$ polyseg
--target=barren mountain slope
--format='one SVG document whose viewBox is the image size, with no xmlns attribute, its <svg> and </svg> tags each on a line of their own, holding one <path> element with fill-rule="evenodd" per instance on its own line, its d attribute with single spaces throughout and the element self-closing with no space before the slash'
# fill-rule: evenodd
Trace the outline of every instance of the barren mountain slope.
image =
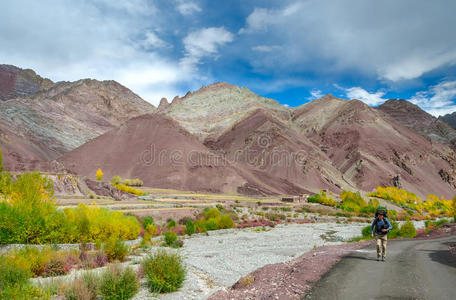
<svg viewBox="0 0 456 300">
<path fill-rule="evenodd" d="M 23 69 L 10 65 L 0 64 L 0 101 L 5 100 L 12 99 L 20 97 L 26 97 L 34 94 L 39 91 L 44 90 L 52 86 L 53 82 L 49 79 L 43 78 L 36 74 L 33 70 L 27 69 Z"/>
<path fill-rule="evenodd" d="M 454 166 L 456 161 L 454 152 L 446 146 L 431 142 L 419 134 L 394 122 L 378 111 L 357 100 L 344 101 L 327 97 L 305 105 L 300 109 L 306 113 L 298 114 L 294 120 L 311 140 L 320 145 L 346 180 L 355 182 L 360 189 L 370 191 L 378 185 L 393 186 L 393 177 L 400 175 L 399 181 L 403 188 L 413 191 L 422 196 L 433 193 L 447 197 L 452 197 L 455 192 L 456 175 Z M 315 129 L 307 130 L 313 123 L 309 121 L 316 116 L 322 116 L 327 113 L 331 116 L 322 121 L 322 117 L 318 117 L 319 124 Z M 329 112 L 327 107 L 336 107 Z"/>
<path fill-rule="evenodd" d="M 321 189 L 327 189 L 337 192 L 344 188 L 350 187 L 348 183 L 343 180 L 338 170 L 332 166 L 329 158 L 304 136 L 299 134 L 281 122 L 264 109 L 258 109 L 247 115 L 244 119 L 232 126 L 232 128 L 219 137 L 216 141 L 207 141 L 206 145 L 245 167 L 253 172 L 259 179 L 283 193 L 296 194 L 306 191 L 317 192 Z"/>
<path fill-rule="evenodd" d="M 47 90 L 39 92 L 28 98 L 22 99 L 18 98 L 0 102 L 0 121 L 11 131 L 23 139 L 41 149 L 41 153 L 35 158 L 53 159 L 75 148 L 133 117 L 156 110 L 153 106 L 146 102 L 126 88 L 114 81 L 81 80 L 76 82 L 63 82 L 57 83 Z M 0 142 L 0 147 L 4 146 Z"/>
<path fill-rule="evenodd" d="M 141 178 L 146 186 L 161 188 L 170 188 L 174 189 L 231 193 L 236 192 L 243 192 L 242 187 L 252 185 L 246 184 L 250 182 L 260 190 L 270 194 L 272 192 L 263 187 L 253 179 L 249 182 L 247 172 L 239 171 L 228 162 L 211 152 L 192 135 L 180 126 L 176 121 L 159 114 L 148 114 L 134 118 L 61 157 L 59 161 L 63 163 L 68 170 L 93 178 L 97 169 L 101 167 L 108 181 L 114 174 L 126 178 Z"/>
<path fill-rule="evenodd" d="M 229 83 L 216 83 L 205 87 L 193 93 L 188 93 L 184 98 L 175 98 L 168 107 L 164 102 L 162 112 L 176 120 L 185 128 L 190 132 L 198 137 L 200 141 L 211 140 L 216 140 L 221 134 L 227 130 L 234 124 L 243 118 L 249 113 L 259 108 L 266 108 L 278 118 L 285 121 L 290 119 L 291 109 L 281 105 L 275 100 L 264 98 L 252 92 L 246 88 L 228 84 Z"/>
<path fill-rule="evenodd" d="M 450 114 L 447 114 L 444 116 L 439 117 L 439 120 L 441 120 L 447 124 L 451 127 L 456 130 L 456 112 L 454 112 Z"/>
<path fill-rule="evenodd" d="M 409 101 L 401 99 L 401 100 L 391 99 L 376 108 L 384 113 L 390 118 L 398 123 L 423 135 L 428 137 L 437 142 L 444 144 L 452 145 L 456 137 L 456 131 L 443 121 L 434 117 Z"/>
</svg>

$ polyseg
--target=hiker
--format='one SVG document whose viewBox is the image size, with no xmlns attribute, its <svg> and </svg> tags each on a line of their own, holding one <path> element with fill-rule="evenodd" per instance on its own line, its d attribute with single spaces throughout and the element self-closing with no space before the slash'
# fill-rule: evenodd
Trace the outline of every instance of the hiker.
<svg viewBox="0 0 456 300">
<path fill-rule="evenodd" d="M 377 245 L 377 262 L 381 258 L 384 262 L 386 258 L 387 235 L 389 230 L 393 228 L 391 224 L 386 216 L 386 210 L 381 209 L 377 211 L 376 216 L 371 226 L 371 236 L 374 237 L 374 227 L 375 229 L 375 234 Z"/>
</svg>

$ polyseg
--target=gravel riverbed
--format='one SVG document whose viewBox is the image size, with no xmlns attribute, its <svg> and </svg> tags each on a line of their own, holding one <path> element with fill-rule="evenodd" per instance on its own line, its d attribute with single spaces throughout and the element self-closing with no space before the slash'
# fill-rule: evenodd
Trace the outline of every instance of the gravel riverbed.
<svg viewBox="0 0 456 300">
<path fill-rule="evenodd" d="M 207 236 L 199 236 L 186 239 L 183 248 L 178 250 L 183 257 L 187 268 L 187 277 L 182 288 L 177 292 L 158 296 L 159 299 L 205 299 L 216 291 L 223 289 L 232 285 L 243 276 L 265 265 L 288 261 L 299 256 L 315 247 L 323 245 L 335 245 L 354 237 L 359 236 L 362 228 L 368 224 L 362 223 L 339 224 L 335 223 L 311 223 L 309 224 L 296 224 L 280 225 L 274 228 L 263 231 L 253 228 L 212 232 Z M 143 288 L 134 299 L 153 299 Z"/>
</svg>

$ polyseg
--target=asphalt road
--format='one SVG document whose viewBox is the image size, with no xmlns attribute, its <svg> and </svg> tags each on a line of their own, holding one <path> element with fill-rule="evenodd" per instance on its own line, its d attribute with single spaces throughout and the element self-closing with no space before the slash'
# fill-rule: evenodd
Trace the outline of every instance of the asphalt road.
<svg viewBox="0 0 456 300">
<path fill-rule="evenodd" d="M 406 240 L 388 241 L 387 256 L 386 262 L 377 262 L 375 245 L 362 249 L 353 252 L 342 260 L 319 281 L 304 299 L 433 299 L 456 299 L 456 257 L 451 255 L 448 250 L 450 245 L 456 244 L 456 236 L 431 240 Z"/>
</svg>

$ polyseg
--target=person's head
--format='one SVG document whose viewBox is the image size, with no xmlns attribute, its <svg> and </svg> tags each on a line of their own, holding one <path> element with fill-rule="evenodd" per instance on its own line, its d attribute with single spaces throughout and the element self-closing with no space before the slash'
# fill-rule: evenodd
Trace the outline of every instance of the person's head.
<svg viewBox="0 0 456 300">
<path fill-rule="evenodd" d="M 378 216 L 379 219 L 382 220 L 384 216 L 384 213 L 382 212 L 380 212 Z"/>
</svg>

